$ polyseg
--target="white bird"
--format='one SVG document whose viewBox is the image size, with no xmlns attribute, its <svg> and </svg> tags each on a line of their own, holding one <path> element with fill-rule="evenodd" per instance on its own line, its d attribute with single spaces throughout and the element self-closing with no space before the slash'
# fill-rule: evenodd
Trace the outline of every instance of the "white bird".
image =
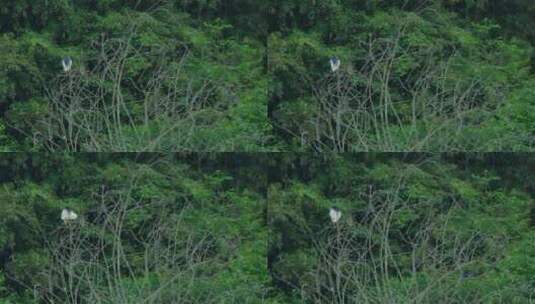
<svg viewBox="0 0 535 304">
<path fill-rule="evenodd" d="M 66 223 L 69 221 L 73 221 L 77 219 L 78 217 L 78 216 L 74 211 L 67 209 L 63 209 L 61 215 L 61 219 Z"/>
<path fill-rule="evenodd" d="M 71 70 L 72 66 L 72 59 L 69 57 L 64 57 L 62 60 L 62 64 L 64 72 L 69 72 Z"/>
<path fill-rule="evenodd" d="M 329 215 L 331 219 L 332 222 L 335 223 L 339 221 L 342 215 L 341 211 L 337 208 L 336 207 L 332 207 L 331 209 L 330 207 Z"/>
<path fill-rule="evenodd" d="M 335 72 L 340 68 L 341 62 L 337 57 L 331 57 L 329 61 L 330 63 L 332 73 L 333 72 Z"/>
</svg>

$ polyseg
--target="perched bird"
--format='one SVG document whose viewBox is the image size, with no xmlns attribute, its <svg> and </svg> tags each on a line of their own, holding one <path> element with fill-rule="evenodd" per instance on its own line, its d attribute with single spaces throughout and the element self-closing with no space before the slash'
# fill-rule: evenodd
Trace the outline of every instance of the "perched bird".
<svg viewBox="0 0 535 304">
<path fill-rule="evenodd" d="M 65 223 L 76 220 L 78 217 L 78 215 L 73 211 L 69 209 L 63 209 L 61 214 L 61 218 L 64 222 Z"/>
<path fill-rule="evenodd" d="M 69 72 L 71 70 L 72 66 L 72 60 L 69 56 L 63 58 L 61 63 L 62 63 L 63 68 L 64 72 Z"/>
<path fill-rule="evenodd" d="M 337 57 L 331 57 L 329 61 L 330 63 L 332 73 L 333 72 L 337 71 L 340 68 L 341 62 Z"/>
<path fill-rule="evenodd" d="M 342 215 L 341 211 L 337 208 L 335 207 L 331 207 L 329 212 L 329 216 L 330 216 L 332 222 L 335 223 L 339 221 Z"/>
</svg>

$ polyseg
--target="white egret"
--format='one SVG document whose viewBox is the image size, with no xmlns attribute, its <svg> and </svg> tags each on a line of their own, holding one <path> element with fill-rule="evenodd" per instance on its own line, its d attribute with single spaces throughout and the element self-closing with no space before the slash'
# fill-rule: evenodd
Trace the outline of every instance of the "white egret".
<svg viewBox="0 0 535 304">
<path fill-rule="evenodd" d="M 331 70 L 332 72 L 336 72 L 340 67 L 341 63 L 340 59 L 339 59 L 336 57 L 331 57 L 329 61 L 330 62 Z"/>
<path fill-rule="evenodd" d="M 66 223 L 71 221 L 75 221 L 78 217 L 78 215 L 73 211 L 69 209 L 63 209 L 61 215 L 61 219 Z"/>
<path fill-rule="evenodd" d="M 335 207 L 331 207 L 329 213 L 330 218 L 333 223 L 337 223 L 340 219 L 342 215 L 341 211 L 337 208 Z"/>
<path fill-rule="evenodd" d="M 71 70 L 72 66 L 72 60 L 71 58 L 67 56 L 62 59 L 62 64 L 64 72 L 69 72 Z"/>
</svg>

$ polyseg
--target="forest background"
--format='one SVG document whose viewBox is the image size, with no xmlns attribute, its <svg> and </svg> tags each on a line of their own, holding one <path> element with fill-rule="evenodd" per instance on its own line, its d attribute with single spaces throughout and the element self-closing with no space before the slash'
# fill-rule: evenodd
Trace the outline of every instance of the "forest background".
<svg viewBox="0 0 535 304">
<path fill-rule="evenodd" d="M 535 145 L 535 4 L 528 0 L 324 0 L 225 0 L 5 0 L 0 11 L 0 151 L 165 151 L 322 151 L 532 151 Z M 129 303 L 133 301 L 197 303 L 285 303 L 417 301 L 445 303 L 527 303 L 535 301 L 534 202 L 534 158 L 528 154 L 323 154 L 292 153 L 282 154 L 42 154 L 20 153 L 0 155 L 0 303 Z M 71 226 L 58 218 L 66 206 L 81 215 L 81 221 Z M 334 205 L 343 211 L 343 218 L 338 226 L 330 224 L 327 211 Z M 343 64 L 337 74 L 330 71 L 329 57 L 338 56 Z M 74 66 L 68 74 L 62 71 L 61 59 L 71 56 Z"/>
<path fill-rule="evenodd" d="M 0 156 L 0 303 L 411 303 L 528 303 L 535 300 L 535 246 L 535 176 L 535 158 L 530 154 L 395 154 L 377 153 L 322 155 L 302 153 L 266 154 L 76 154 L 17 154 Z M 63 207 L 79 213 L 80 220 L 64 223 L 60 217 Z M 341 221 L 333 225 L 328 216 L 331 206 L 342 211 Z"/>
<path fill-rule="evenodd" d="M 535 35 L 533 28 L 535 8 L 533 1 L 520 0 L 506 1 L 493 0 L 471 1 L 467 0 L 351 1 L 334 1 L 279 1 L 276 9 L 271 10 L 268 19 L 271 23 L 268 45 L 271 76 L 269 113 L 278 138 L 283 139 L 284 149 L 308 151 L 453 151 L 532 151 L 534 146 L 535 54 L 534 49 Z M 340 70 L 330 73 L 329 60 L 333 55 L 341 61 Z"/>
<path fill-rule="evenodd" d="M 7 0 L 0 13 L 0 149 L 4 151 L 385 151 L 532 151 L 534 146 L 535 80 L 534 22 L 535 4 L 528 0 L 417 0 L 391 1 L 369 0 L 282 1 L 222 0 L 163 0 L 140 1 L 116 0 L 77 1 L 49 0 Z M 341 58 L 342 65 L 337 74 L 331 74 L 328 61 L 332 55 Z M 68 56 L 73 59 L 72 72 L 62 72 L 61 59 Z"/>
</svg>

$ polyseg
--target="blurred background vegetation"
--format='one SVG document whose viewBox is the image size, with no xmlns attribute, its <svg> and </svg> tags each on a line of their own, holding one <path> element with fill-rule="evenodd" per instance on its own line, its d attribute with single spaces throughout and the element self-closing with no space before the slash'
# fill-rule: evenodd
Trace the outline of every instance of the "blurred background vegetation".
<svg viewBox="0 0 535 304">
<path fill-rule="evenodd" d="M 152 0 L 148 1 L 114 0 L 79 1 L 49 0 L 3 0 L 0 19 L 0 151 L 41 151 L 45 150 L 76 151 L 235 151 L 265 151 L 271 128 L 267 120 L 266 80 L 264 62 L 265 33 L 267 29 L 260 4 L 246 0 L 227 1 L 211 0 Z M 64 74 L 60 60 L 68 56 L 73 59 L 73 70 Z"/>
<path fill-rule="evenodd" d="M 16 153 L 0 156 L 0 303 L 387 303 L 529 303 L 534 300 L 535 230 L 535 157 L 529 154 L 390 154 L 386 153 L 334 154 L 287 153 L 277 154 L 37 154 Z M 70 208 L 81 216 L 77 221 L 65 223 L 59 218 L 63 208 Z M 328 214 L 331 207 L 340 208 L 343 217 L 337 224 L 331 223 Z"/>
<path fill-rule="evenodd" d="M 258 158 L 237 154 L 210 155 L 206 154 L 159 155 L 154 154 L 7 154 L 0 156 L 0 303 L 262 303 L 268 279 L 265 257 L 267 242 L 267 231 L 265 227 L 267 179 Z M 63 223 L 59 218 L 63 208 L 69 208 L 81 216 L 72 223 Z"/>
<path fill-rule="evenodd" d="M 0 148 L 4 151 L 288 151 L 532 151 L 534 146 L 535 55 L 534 6 L 532 1 L 413 0 L 393 1 L 371 0 L 272 0 L 259 2 L 250 0 L 167 0 L 145 1 L 113 0 L 81 1 L 45 0 L 7 0 L 0 12 Z M 343 64 L 337 73 L 330 73 L 328 61 L 329 56 L 338 56 Z M 73 71 L 62 72 L 60 60 L 67 55 L 73 59 Z"/>
<path fill-rule="evenodd" d="M 534 116 L 535 102 L 535 35 L 534 24 L 535 4 L 529 0 L 502 1 L 498 0 L 408 0 L 392 1 L 370 0 L 294 1 L 274 1 L 268 12 L 269 30 L 269 115 L 285 149 L 310 151 L 532 151 L 535 144 Z M 331 55 L 340 58 L 343 65 L 337 73 L 331 73 L 328 62 Z"/>
<path fill-rule="evenodd" d="M 535 159 L 533 155 L 511 154 L 364 154 L 319 155 L 299 154 L 280 156 L 278 170 L 270 175 L 268 219 L 269 231 L 268 265 L 273 284 L 269 289 L 270 297 L 276 303 L 532 303 L 535 299 L 534 265 L 535 261 L 535 174 Z M 342 218 L 334 225 L 329 218 L 329 208 L 334 206 L 341 210 Z"/>
</svg>

